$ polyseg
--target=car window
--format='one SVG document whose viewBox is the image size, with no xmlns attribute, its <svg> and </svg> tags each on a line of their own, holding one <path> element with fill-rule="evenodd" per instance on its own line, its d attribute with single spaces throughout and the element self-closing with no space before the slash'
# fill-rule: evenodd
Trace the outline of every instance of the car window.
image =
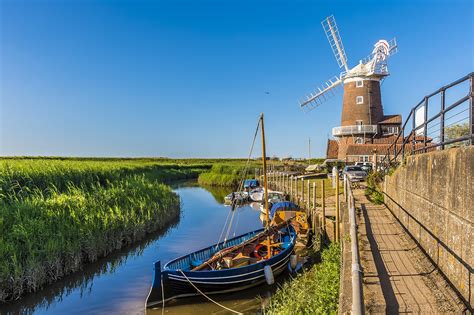
<svg viewBox="0 0 474 315">
<path fill-rule="evenodd" d="M 351 166 L 353 167 L 349 167 L 345 170 L 348 171 L 363 171 L 361 167 L 355 166 Z"/>
</svg>

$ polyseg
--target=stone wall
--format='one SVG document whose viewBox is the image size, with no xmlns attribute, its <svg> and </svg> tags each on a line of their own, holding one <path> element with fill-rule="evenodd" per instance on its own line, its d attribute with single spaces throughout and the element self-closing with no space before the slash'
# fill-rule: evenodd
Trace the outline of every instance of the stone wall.
<svg viewBox="0 0 474 315">
<path fill-rule="evenodd" d="M 438 267 L 472 309 L 474 301 L 474 277 L 473 273 L 474 249 L 474 146 L 461 148 L 453 148 L 448 150 L 417 155 L 408 158 L 406 164 L 401 166 L 390 176 L 386 176 L 384 183 L 385 203 L 392 212 Z"/>
</svg>

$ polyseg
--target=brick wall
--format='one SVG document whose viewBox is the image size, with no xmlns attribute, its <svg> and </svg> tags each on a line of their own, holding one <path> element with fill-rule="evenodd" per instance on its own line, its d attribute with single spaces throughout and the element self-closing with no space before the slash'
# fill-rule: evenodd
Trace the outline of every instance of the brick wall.
<svg viewBox="0 0 474 315">
<path fill-rule="evenodd" d="M 356 87 L 356 82 L 350 82 L 344 83 L 343 107 L 341 121 L 342 126 L 356 125 L 356 120 L 362 120 L 364 125 L 376 125 L 378 122 L 383 120 L 383 111 L 381 99 L 380 84 L 378 81 L 372 80 L 363 80 L 363 87 Z M 363 96 L 364 101 L 363 104 L 356 104 L 356 96 Z M 370 112 L 369 110 L 370 105 Z"/>
</svg>

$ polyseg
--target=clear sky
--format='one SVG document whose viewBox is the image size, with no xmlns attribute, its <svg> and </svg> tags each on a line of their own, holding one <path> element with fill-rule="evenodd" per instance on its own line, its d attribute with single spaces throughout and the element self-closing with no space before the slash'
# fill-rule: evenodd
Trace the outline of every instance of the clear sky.
<svg viewBox="0 0 474 315">
<path fill-rule="evenodd" d="M 474 70 L 474 0 L 336 1 L 231 1 L 89 1 L 85 0 L 43 1 L 1 0 L 1 36 L 0 155 L 125 156 L 214 157 L 243 157 L 247 155 L 259 113 L 264 112 L 266 117 L 267 147 L 269 155 L 301 157 L 308 155 L 308 137 L 312 140 L 312 156 L 324 156 L 330 128 L 340 124 L 342 93 L 307 115 L 299 109 L 298 100 L 331 77 L 339 74 L 339 70 L 319 21 L 332 13 L 336 18 L 351 67 L 370 53 L 376 40 L 397 37 L 399 52 L 389 60 L 390 77 L 381 86 L 385 114 L 401 113 L 405 117 L 411 108 L 426 94 Z"/>
</svg>

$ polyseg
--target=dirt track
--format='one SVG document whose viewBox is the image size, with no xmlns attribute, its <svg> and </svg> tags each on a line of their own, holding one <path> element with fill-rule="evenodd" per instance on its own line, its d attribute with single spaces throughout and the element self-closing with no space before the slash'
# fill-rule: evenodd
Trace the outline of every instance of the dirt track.
<svg viewBox="0 0 474 315">
<path fill-rule="evenodd" d="M 361 262 L 363 269 L 363 286 L 366 309 L 368 313 L 387 313 L 391 314 L 406 313 L 462 313 L 465 307 L 452 289 L 385 206 L 371 204 L 366 198 L 362 190 L 358 189 L 354 191 L 358 216 L 360 240 Z"/>
</svg>

